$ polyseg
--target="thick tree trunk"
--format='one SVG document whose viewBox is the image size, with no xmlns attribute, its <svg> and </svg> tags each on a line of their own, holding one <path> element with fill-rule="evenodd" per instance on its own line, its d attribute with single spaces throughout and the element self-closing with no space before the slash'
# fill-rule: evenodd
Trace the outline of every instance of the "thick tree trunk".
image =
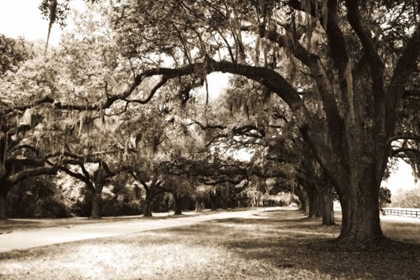
<svg viewBox="0 0 420 280">
<path fill-rule="evenodd" d="M 331 184 L 326 184 L 323 189 L 322 192 L 322 225 L 326 225 L 330 226 L 331 225 L 335 225 L 334 216 L 333 200 L 334 188 Z"/>
<path fill-rule="evenodd" d="M 94 190 L 96 191 L 91 191 L 92 197 L 92 202 L 91 219 L 101 219 L 101 206 L 102 202 L 101 193 L 102 192 Z"/>
<path fill-rule="evenodd" d="M 361 183 L 353 184 L 350 188 L 346 188 L 344 193 L 339 192 L 340 201 L 342 209 L 342 225 L 339 240 L 344 240 L 352 241 L 356 240 L 361 241 L 368 241 L 384 237 L 380 226 L 379 205 L 378 199 L 380 182 L 376 182 L 371 178 L 366 170 L 357 170 L 366 177 L 359 179 Z"/>
<path fill-rule="evenodd" d="M 6 220 L 6 199 L 7 193 L 2 191 L 0 191 L 0 219 L 2 220 Z"/>
<path fill-rule="evenodd" d="M 182 196 L 176 193 L 173 194 L 174 202 L 174 214 L 177 215 L 182 215 Z"/>
</svg>

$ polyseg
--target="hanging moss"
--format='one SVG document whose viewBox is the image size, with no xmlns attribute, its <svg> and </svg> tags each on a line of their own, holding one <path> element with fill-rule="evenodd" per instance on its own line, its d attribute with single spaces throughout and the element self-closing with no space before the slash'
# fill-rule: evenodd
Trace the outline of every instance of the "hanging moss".
<svg viewBox="0 0 420 280">
<path fill-rule="evenodd" d="M 48 31 L 44 55 L 46 55 L 47 50 L 51 32 L 53 24 L 56 22 L 57 14 L 57 7 L 58 3 L 57 0 L 50 0 L 49 5 L 49 20 Z"/>
</svg>

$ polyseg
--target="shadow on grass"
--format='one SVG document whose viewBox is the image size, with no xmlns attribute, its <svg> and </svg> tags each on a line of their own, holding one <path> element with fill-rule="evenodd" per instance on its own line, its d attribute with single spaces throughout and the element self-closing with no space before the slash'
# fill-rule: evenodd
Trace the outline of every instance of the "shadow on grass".
<svg viewBox="0 0 420 280">
<path fill-rule="evenodd" d="M 0 220 L 0 227 L 4 226 L 15 225 L 22 225 L 35 224 L 39 223 L 36 221 L 29 221 L 23 220 L 25 221 L 19 220 Z"/>
<path fill-rule="evenodd" d="M 306 219 L 300 211 L 279 211 L 275 212 L 262 212 L 249 217 L 215 220 L 194 225 L 147 232 L 126 236 L 81 241 L 72 243 L 55 245 L 23 251 L 16 251 L 0 255 L 1 260 L 11 259 L 30 265 L 31 269 L 46 272 L 51 264 L 79 262 L 80 267 L 87 262 L 95 268 L 95 260 L 101 256 L 110 256 L 99 261 L 100 265 L 108 259 L 110 265 L 114 263 L 126 264 L 128 273 L 127 279 L 138 279 L 143 270 L 149 269 L 154 273 L 168 273 L 174 279 L 256 279 L 354 279 L 418 279 L 418 268 L 420 264 L 420 245 L 384 239 L 370 244 L 348 244 L 335 242 L 340 230 L 339 226 L 328 227 L 320 225 L 320 219 Z M 414 229 L 407 225 L 399 230 L 400 237 Z M 51 261 L 40 267 L 43 260 L 50 258 L 54 256 Z M 233 274 L 214 275 L 226 271 Z M 144 279 L 158 279 L 163 277 L 148 278 Z M 204 274 L 198 269 L 205 269 Z M 114 273 L 112 269 L 106 273 Z M 25 273 L 26 266 L 22 266 Z"/>
<path fill-rule="evenodd" d="M 318 220 L 303 218 L 297 213 L 286 213 L 293 216 L 297 220 L 282 220 L 283 213 L 264 214 L 264 218 L 239 218 L 215 220 L 199 225 L 168 230 L 178 236 L 200 236 L 203 232 L 207 233 L 207 241 L 216 243 L 221 239 L 224 246 L 238 254 L 243 258 L 263 260 L 278 268 L 290 268 L 301 270 L 317 271 L 341 279 L 419 279 L 418 268 L 420 264 L 420 244 L 408 243 L 391 240 L 386 238 L 366 244 L 347 244 L 336 241 L 340 230 L 340 226 L 322 226 Z"/>
<path fill-rule="evenodd" d="M 0 220 L 0 234 L 6 234 L 18 229 L 18 230 L 22 229 L 31 228 L 39 228 L 39 222 L 35 221 L 30 221 L 10 220 Z"/>
</svg>

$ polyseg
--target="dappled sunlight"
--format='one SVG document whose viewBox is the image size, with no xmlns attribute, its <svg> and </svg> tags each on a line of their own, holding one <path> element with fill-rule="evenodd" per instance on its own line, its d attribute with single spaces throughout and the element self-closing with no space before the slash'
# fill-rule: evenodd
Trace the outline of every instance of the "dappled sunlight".
<svg viewBox="0 0 420 280">
<path fill-rule="evenodd" d="M 179 279 L 378 279 L 385 279 L 382 275 L 399 275 L 394 279 L 414 279 L 412 275 L 417 275 L 415 263 L 420 256 L 419 244 L 415 245 L 390 241 L 382 248 L 373 245 L 371 249 L 351 248 L 339 244 L 334 241 L 340 231 L 338 226 L 327 227 L 321 226 L 319 220 L 303 219 L 299 212 L 263 212 L 246 217 L 221 219 L 197 224 L 109 238 L 96 239 L 43 247 L 25 251 L 16 251 L 6 254 L 0 254 L 0 265 L 1 277 L 8 279 Z M 411 224 L 400 224 L 386 223 L 385 232 L 403 236 L 419 230 Z"/>
<path fill-rule="evenodd" d="M 68 279 L 72 278 L 103 279 L 117 278 L 124 279 L 129 275 L 136 275 L 137 279 L 197 279 L 196 277 L 203 279 L 266 279 L 276 275 L 275 279 L 335 279 L 331 275 L 315 270 L 299 268 L 293 257 L 279 258 L 266 262 L 264 256 L 255 259 L 255 254 L 267 255 L 267 251 L 271 248 L 270 244 L 264 247 L 257 243 L 252 247 L 244 247 L 244 251 L 231 250 L 216 244 L 192 244 L 184 240 L 178 243 L 173 239 L 174 244 L 162 243 L 149 243 L 143 246 L 139 244 L 133 244 L 133 239 L 126 242 L 96 245 L 81 245 L 72 250 L 68 249 L 67 253 L 49 254 L 43 254 L 22 259 L 18 262 L 7 260 L 0 265 L 4 275 L 16 275 L 18 280 L 23 274 L 25 278 L 42 279 Z M 49 277 L 45 277 L 44 273 L 33 273 L 37 266 L 48 267 Z"/>
</svg>

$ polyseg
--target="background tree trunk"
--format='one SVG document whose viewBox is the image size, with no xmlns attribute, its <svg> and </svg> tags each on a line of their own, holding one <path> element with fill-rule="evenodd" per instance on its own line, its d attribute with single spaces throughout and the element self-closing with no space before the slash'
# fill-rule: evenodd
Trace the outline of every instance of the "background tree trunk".
<svg viewBox="0 0 420 280">
<path fill-rule="evenodd" d="M 326 184 L 323 189 L 322 192 L 322 225 L 335 225 L 334 216 L 334 208 L 333 201 L 334 187 L 330 184 Z"/>
<path fill-rule="evenodd" d="M 201 202 L 202 204 L 201 198 L 197 197 L 196 196 L 195 207 L 195 212 L 200 212 L 202 211 Z"/>
<path fill-rule="evenodd" d="M 311 189 L 311 191 L 310 192 L 306 192 L 308 193 L 309 205 L 309 213 L 308 217 L 311 218 L 319 218 L 321 215 L 321 200 L 319 191 L 315 189 Z"/>
<path fill-rule="evenodd" d="M 210 197 L 211 207 L 211 211 L 215 211 L 217 210 L 216 201 L 216 197 Z"/>
<path fill-rule="evenodd" d="M 3 191 L 0 191 L 0 219 L 2 220 L 6 220 L 6 200 L 7 192 Z"/>
<path fill-rule="evenodd" d="M 223 210 L 227 210 L 228 209 L 228 205 L 227 198 L 226 197 L 222 197 L 222 208 Z"/>
<path fill-rule="evenodd" d="M 146 194 L 143 206 L 143 216 L 146 217 L 152 217 L 152 204 L 154 196 L 152 194 L 150 189 L 146 188 L 145 187 L 146 193 Z"/>
<path fill-rule="evenodd" d="M 173 193 L 174 203 L 174 214 L 177 215 L 182 215 L 182 195 L 179 194 L 175 192 Z"/>
<path fill-rule="evenodd" d="M 146 198 L 145 202 L 143 206 L 143 216 L 146 217 L 152 217 L 152 204 L 151 200 L 150 200 Z"/>
<path fill-rule="evenodd" d="M 309 213 L 310 211 L 309 206 L 309 202 L 307 201 L 303 203 L 302 204 L 302 210 L 303 210 L 305 215 L 309 217 Z"/>
<path fill-rule="evenodd" d="M 229 202 L 230 208 L 235 209 L 238 203 L 237 201 L 237 197 L 236 194 L 232 194 L 234 195 L 230 195 L 229 198 Z"/>
<path fill-rule="evenodd" d="M 301 208 L 304 212 L 305 215 L 309 216 L 309 199 L 307 193 L 304 188 L 300 185 L 299 184 L 297 190 L 295 187 L 295 192 L 297 192 L 297 194 L 301 203 Z"/>
<path fill-rule="evenodd" d="M 101 209 L 101 204 L 102 200 L 101 196 L 101 192 L 96 190 L 92 190 L 91 192 L 92 198 L 92 202 L 91 219 L 100 219 L 101 217 L 101 213 L 100 215 Z"/>
</svg>

